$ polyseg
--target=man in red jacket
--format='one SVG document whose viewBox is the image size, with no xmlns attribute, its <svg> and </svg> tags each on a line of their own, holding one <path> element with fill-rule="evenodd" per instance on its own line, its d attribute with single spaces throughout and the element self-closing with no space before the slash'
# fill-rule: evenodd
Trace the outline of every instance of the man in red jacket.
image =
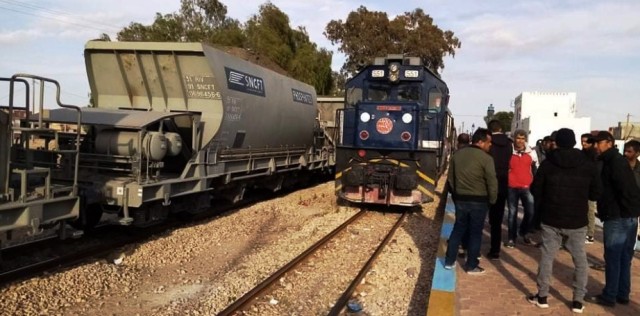
<svg viewBox="0 0 640 316">
<path fill-rule="evenodd" d="M 532 241 L 528 235 L 531 229 L 534 212 L 534 202 L 533 197 L 530 191 L 530 186 L 533 180 L 533 174 L 534 170 L 537 166 L 537 154 L 527 146 L 527 132 L 520 129 L 514 132 L 513 152 L 510 158 L 508 176 L 508 216 L 507 220 L 508 232 L 508 242 L 504 245 L 508 248 L 514 248 L 518 234 L 523 237 L 524 243 L 531 245 Z M 524 212 L 523 218 L 518 230 L 518 205 L 521 201 Z"/>
</svg>

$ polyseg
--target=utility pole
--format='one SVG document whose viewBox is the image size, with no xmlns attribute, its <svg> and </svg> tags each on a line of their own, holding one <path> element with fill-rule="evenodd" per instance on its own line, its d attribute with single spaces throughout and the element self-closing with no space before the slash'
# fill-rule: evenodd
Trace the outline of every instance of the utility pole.
<svg viewBox="0 0 640 316">
<path fill-rule="evenodd" d="M 629 112 L 626 117 L 626 122 L 625 127 L 621 133 L 621 138 L 626 141 L 629 137 L 631 133 L 631 128 L 629 127 L 630 119 L 631 114 Z M 624 134 L 625 134 L 627 135 L 625 136 Z M 625 133 L 623 132 L 627 132 Z"/>
</svg>

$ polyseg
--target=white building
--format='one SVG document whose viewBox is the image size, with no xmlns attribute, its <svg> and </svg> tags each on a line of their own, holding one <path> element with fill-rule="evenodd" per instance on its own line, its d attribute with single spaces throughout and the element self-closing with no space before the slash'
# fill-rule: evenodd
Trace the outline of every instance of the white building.
<svg viewBox="0 0 640 316">
<path fill-rule="evenodd" d="M 576 147 L 580 147 L 580 135 L 591 131 L 591 117 L 586 117 L 580 118 L 576 117 L 576 92 L 551 93 L 543 92 L 523 92 L 515 99 L 514 110 L 514 115 L 511 130 L 523 129 L 529 132 L 528 142 L 530 146 L 534 146 L 536 141 L 544 137 L 561 128 L 569 128 L 573 130 L 576 135 Z"/>
</svg>

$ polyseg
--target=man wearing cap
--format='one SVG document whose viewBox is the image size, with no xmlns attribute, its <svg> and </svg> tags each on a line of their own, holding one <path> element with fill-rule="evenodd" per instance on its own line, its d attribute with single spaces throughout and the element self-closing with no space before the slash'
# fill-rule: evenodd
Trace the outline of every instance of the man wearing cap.
<svg viewBox="0 0 640 316">
<path fill-rule="evenodd" d="M 601 131 L 595 137 L 595 146 L 598 153 L 598 158 L 602 163 L 601 180 L 603 189 L 603 193 L 597 201 L 598 216 L 603 222 L 605 273 L 605 286 L 600 294 L 589 299 L 593 302 L 605 306 L 613 306 L 617 303 L 622 304 L 629 304 L 629 298 L 631 287 L 631 263 L 633 256 L 640 211 L 640 189 L 635 183 L 634 175 L 627 161 L 614 146 L 614 138 L 609 132 Z"/>
<path fill-rule="evenodd" d="M 527 297 L 529 302 L 541 308 L 548 308 L 547 297 L 549 293 L 550 281 L 555 257 L 564 239 L 566 248 L 572 256 L 574 267 L 574 275 L 572 307 L 573 312 L 582 313 L 584 309 L 583 305 L 588 277 L 588 266 L 584 242 L 586 234 L 588 221 L 588 200 L 596 200 L 601 191 L 597 168 L 594 161 L 590 159 L 579 150 L 574 148 L 576 141 L 574 132 L 567 128 L 561 128 L 556 135 L 556 143 L 558 148 L 552 151 L 542 163 L 535 176 L 531 186 L 531 190 L 536 200 L 540 201 L 542 239 L 541 248 L 541 258 L 539 263 L 537 279 L 538 294 Z"/>
</svg>

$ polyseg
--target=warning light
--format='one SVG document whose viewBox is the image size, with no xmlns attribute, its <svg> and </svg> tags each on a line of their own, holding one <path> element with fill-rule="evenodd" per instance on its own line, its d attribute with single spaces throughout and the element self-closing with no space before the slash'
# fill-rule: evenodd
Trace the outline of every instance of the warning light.
<svg viewBox="0 0 640 316">
<path fill-rule="evenodd" d="M 358 156 L 362 158 L 364 158 L 366 155 L 366 151 L 362 149 L 358 150 Z"/>
</svg>

